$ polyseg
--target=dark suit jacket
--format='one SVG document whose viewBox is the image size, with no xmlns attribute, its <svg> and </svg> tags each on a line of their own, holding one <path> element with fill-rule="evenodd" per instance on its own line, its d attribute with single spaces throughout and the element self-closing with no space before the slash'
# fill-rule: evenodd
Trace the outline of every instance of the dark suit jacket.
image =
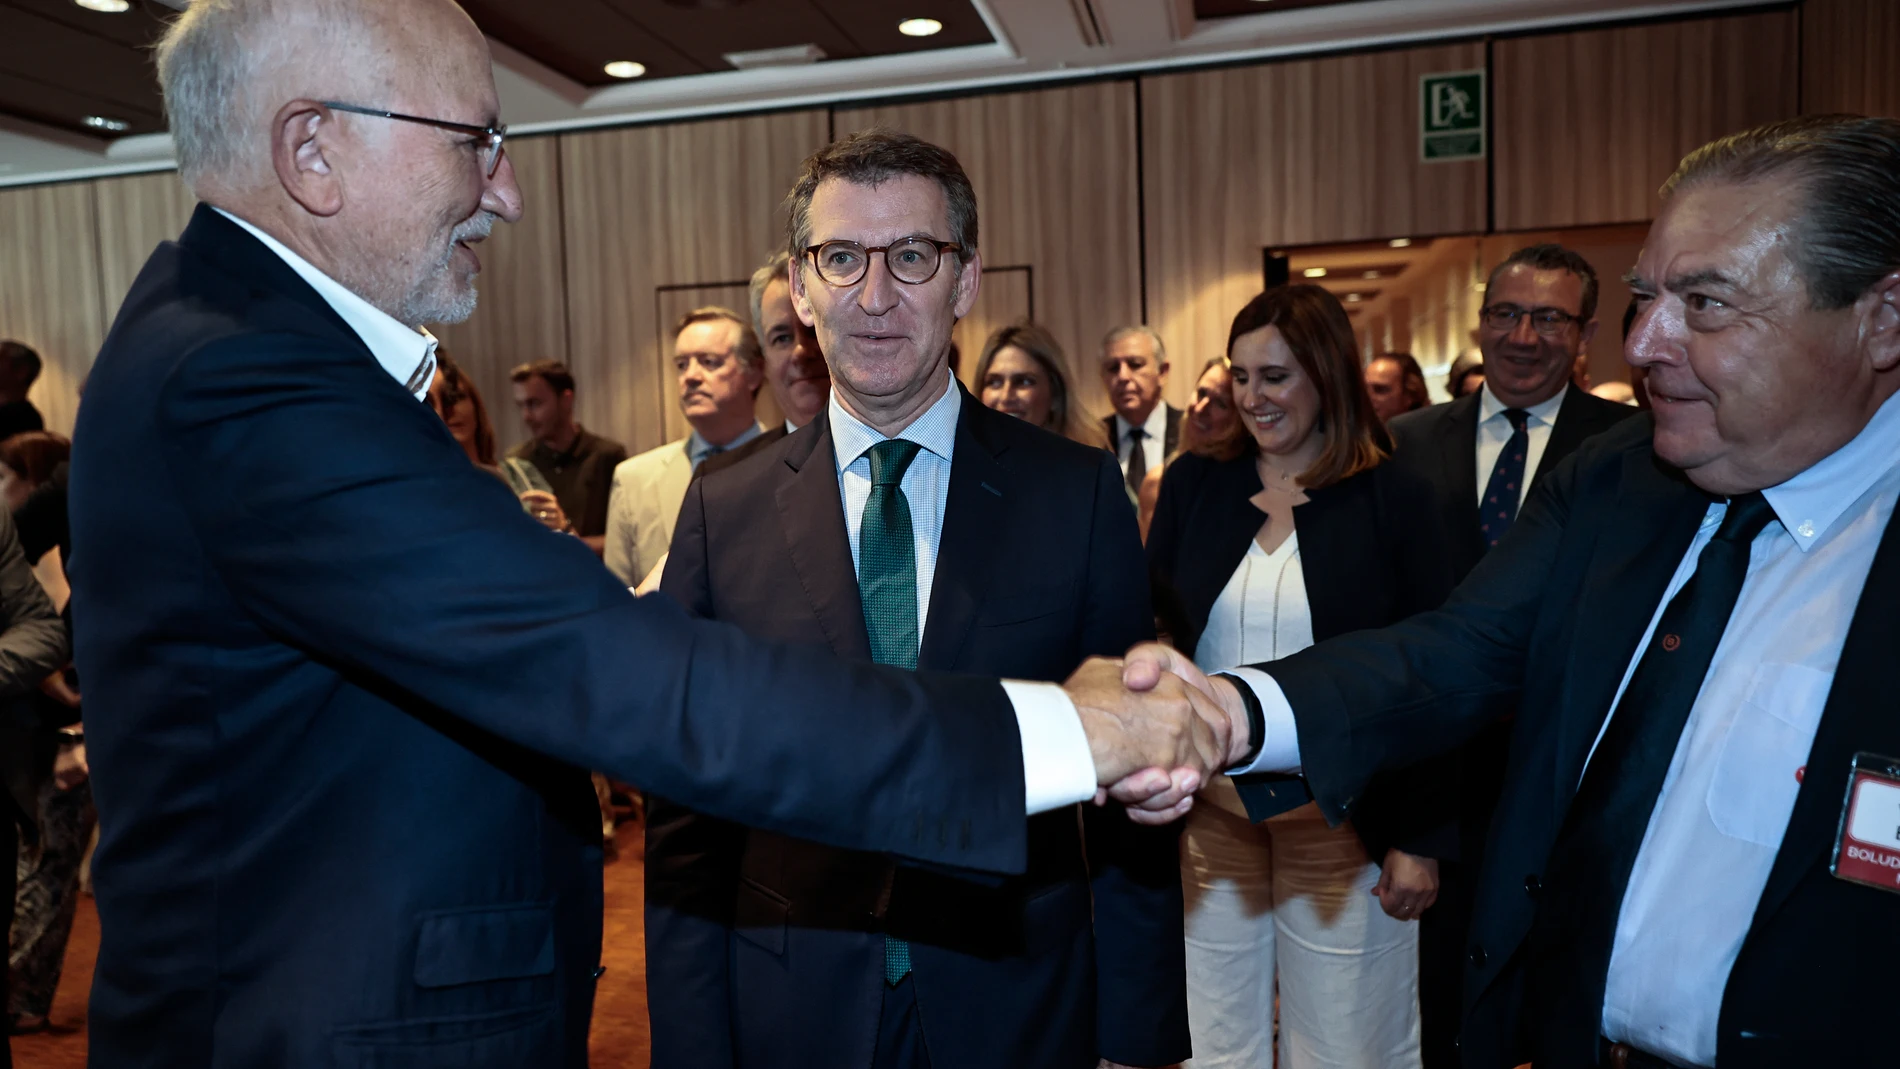
<svg viewBox="0 0 1900 1069">
<path fill-rule="evenodd" d="M 1333 485 L 1308 491 L 1308 502 L 1293 509 L 1315 640 L 1389 624 L 1442 603 L 1452 586 L 1434 521 L 1436 503 L 1428 484 L 1388 462 Z M 1262 489 L 1253 454 L 1226 461 L 1186 454 L 1171 464 L 1163 478 L 1147 548 L 1157 616 L 1177 647 L 1193 656 L 1213 606 L 1245 556 L 1265 517 L 1250 501 Z M 1355 808 L 1355 826 L 1374 861 L 1382 862 L 1389 846 L 1434 859 L 1457 856 L 1455 769 L 1442 758 L 1381 778 L 1373 795 Z M 1298 777 L 1255 774 L 1235 781 L 1257 820 L 1303 804 L 1313 797 Z"/>
<path fill-rule="evenodd" d="M 1167 404 L 1164 400 L 1162 405 L 1166 413 L 1163 449 L 1163 458 L 1172 456 L 1178 447 L 1181 423 L 1183 411 Z M 1118 458 L 1126 443 L 1124 439 L 1117 439 L 1116 414 L 1112 413 L 1103 419 L 1104 436 L 1109 445 L 1109 451 Z"/>
<path fill-rule="evenodd" d="M 553 536 L 528 517 L 496 478 L 468 463 L 439 420 L 388 374 L 332 309 L 280 259 L 230 221 L 201 206 L 179 242 L 161 244 L 136 281 L 94 367 L 79 418 L 70 489 L 78 654 L 102 835 L 94 872 L 103 931 L 89 1017 L 93 1063 L 117 1067 L 584 1066 L 602 909 L 597 808 L 584 769 L 591 766 L 718 814 L 858 849 L 889 850 L 948 865 L 1021 872 L 1028 857 L 1017 728 L 995 680 L 903 673 L 765 645 L 728 626 L 690 620 L 667 598 L 632 599 L 578 540 Z"/>
<path fill-rule="evenodd" d="M 757 436 L 739 447 L 705 458 L 694 471 L 693 478 L 697 479 L 732 466 L 748 457 L 769 447 L 788 435 L 782 424 L 763 431 Z"/>
<path fill-rule="evenodd" d="M 1536 488 L 1510 532 L 1442 608 L 1387 629 L 1334 639 L 1267 667 L 1295 709 L 1304 772 L 1328 816 L 1344 816 L 1376 770 L 1445 750 L 1505 709 L 1518 708 L 1505 787 L 1481 878 L 1465 987 L 1468 1009 L 1462 1054 L 1469 1069 L 1515 1066 L 1527 1059 L 1516 1038 L 1537 1016 L 1522 1007 L 1522 962 L 1547 858 L 1622 675 L 1706 509 L 1708 498 L 1653 455 L 1647 417 L 1626 422 L 1587 443 Z M 1900 958 L 1900 897 L 1834 879 L 1827 870 L 1853 753 L 1900 754 L 1900 723 L 1891 699 L 1893 651 L 1900 646 L 1900 524 L 1890 524 L 1864 585 L 1783 843 L 1722 998 L 1717 1060 L 1722 1069 L 1771 1069 L 1868 1064 L 1868 1034 L 1842 1023 L 1889 1020 L 1900 991 L 1891 963 Z"/>
<path fill-rule="evenodd" d="M 915 982 L 933 1064 L 998 1069 L 1093 1069 L 1099 1056 L 1137 1065 L 1167 1065 L 1187 1056 L 1181 892 L 1175 831 L 1139 828 L 1114 810 L 1062 808 L 1030 819 L 1030 871 L 1005 883 L 976 882 L 762 831 L 708 822 L 655 802 L 648 843 L 649 987 L 656 1069 L 690 1066 L 869 1066 L 881 1006 L 885 932 L 911 939 Z M 1112 458 L 983 407 L 963 395 L 941 541 L 919 666 L 1042 681 L 1063 679 L 1089 654 L 1118 654 L 1153 633 L 1137 535 Z M 723 473 L 691 484 L 674 538 L 662 588 L 698 615 L 736 623 L 758 636 L 822 644 L 813 651 L 867 660 L 869 652 L 826 417 Z"/>
</svg>

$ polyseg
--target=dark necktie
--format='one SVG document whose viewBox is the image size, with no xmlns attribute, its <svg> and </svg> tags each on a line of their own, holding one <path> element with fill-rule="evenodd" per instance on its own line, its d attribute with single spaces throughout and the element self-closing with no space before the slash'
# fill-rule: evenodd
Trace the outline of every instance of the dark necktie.
<svg viewBox="0 0 1900 1069">
<path fill-rule="evenodd" d="M 1486 549 L 1495 547 L 1514 522 L 1523 484 L 1528 450 L 1527 411 L 1513 408 L 1503 410 L 1514 431 L 1499 454 L 1488 482 L 1479 509 L 1480 532 Z"/>
<path fill-rule="evenodd" d="M 891 439 L 874 445 L 869 452 L 872 485 L 860 526 L 858 579 L 862 606 L 873 661 L 915 670 L 919 648 L 919 624 L 915 547 L 910 509 L 899 483 L 920 448 L 915 442 Z M 887 936 L 885 951 L 885 978 L 894 987 L 911 971 L 909 945 L 904 940 Z"/>
<path fill-rule="evenodd" d="M 1628 881 L 1677 746 L 1746 577 L 1751 543 L 1775 514 L 1759 492 L 1733 497 L 1715 535 L 1699 554 L 1695 572 L 1665 609 L 1593 754 L 1551 853 L 1531 939 L 1528 1018 L 1537 1032 L 1536 1063 L 1540 1069 L 1595 1064 L 1596 1047 L 1614 938 Z M 1537 890 L 1537 877 L 1532 876 L 1526 890 Z"/>
<path fill-rule="evenodd" d="M 1145 428 L 1137 426 L 1129 429 L 1127 439 L 1130 444 L 1130 450 L 1126 473 L 1126 483 L 1131 490 L 1138 492 L 1145 477 L 1147 466 L 1143 441 L 1146 436 Z"/>
</svg>

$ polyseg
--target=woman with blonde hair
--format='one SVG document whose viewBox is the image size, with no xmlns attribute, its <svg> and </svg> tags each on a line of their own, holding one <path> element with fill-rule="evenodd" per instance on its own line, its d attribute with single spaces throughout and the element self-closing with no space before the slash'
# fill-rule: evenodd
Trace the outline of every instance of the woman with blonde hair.
<svg viewBox="0 0 1900 1069">
<path fill-rule="evenodd" d="M 983 406 L 1014 415 L 1079 443 L 1107 449 L 1101 429 L 1083 413 L 1070 390 L 1063 370 L 1066 360 L 1059 344 L 1047 329 L 1026 320 L 997 329 L 986 340 L 973 377 Z"/>
</svg>

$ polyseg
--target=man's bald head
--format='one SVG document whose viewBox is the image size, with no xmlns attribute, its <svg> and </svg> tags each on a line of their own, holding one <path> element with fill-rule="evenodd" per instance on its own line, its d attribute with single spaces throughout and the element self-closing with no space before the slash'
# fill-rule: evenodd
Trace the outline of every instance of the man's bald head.
<svg viewBox="0 0 1900 1069">
<path fill-rule="evenodd" d="M 195 0 L 169 28 L 155 50 L 158 72 L 182 178 L 197 193 L 242 190 L 270 180 L 270 124 L 281 106 L 296 99 L 384 102 L 392 110 L 402 110 L 400 99 L 441 80 L 443 68 L 488 71 L 487 45 L 475 26 L 452 0 Z"/>
</svg>

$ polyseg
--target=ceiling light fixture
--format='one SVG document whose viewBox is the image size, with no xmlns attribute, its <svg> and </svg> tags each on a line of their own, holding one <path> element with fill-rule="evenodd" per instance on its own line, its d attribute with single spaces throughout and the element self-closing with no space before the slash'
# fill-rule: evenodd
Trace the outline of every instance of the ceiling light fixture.
<svg viewBox="0 0 1900 1069">
<path fill-rule="evenodd" d="M 107 13 L 124 13 L 130 9 L 130 0 L 73 0 L 77 5 L 91 11 Z"/>
<path fill-rule="evenodd" d="M 90 115 L 83 118 L 84 125 L 95 129 L 112 132 L 122 132 L 129 129 L 130 124 L 123 120 L 94 115 Z"/>
<path fill-rule="evenodd" d="M 1347 303 L 1359 303 L 1363 298 L 1361 294 L 1356 292 L 1354 293 L 1348 293 L 1344 298 Z"/>
<path fill-rule="evenodd" d="M 1307 278 L 1321 278 L 1326 277 L 1328 269 L 1321 267 L 1306 268 L 1302 273 Z"/>
<path fill-rule="evenodd" d="M 899 32 L 907 36 L 918 37 L 925 37 L 937 34 L 943 29 L 943 24 L 938 20 L 930 18 L 911 18 L 901 21 L 898 25 Z"/>
<path fill-rule="evenodd" d="M 605 73 L 615 78 L 624 79 L 631 79 L 643 76 L 647 69 L 643 63 L 625 60 L 620 60 L 606 63 L 603 69 Z"/>
<path fill-rule="evenodd" d="M 1406 248 L 1411 246 L 1412 242 L 1410 238 L 1396 238 L 1389 241 L 1389 247 L 1394 248 Z"/>
<path fill-rule="evenodd" d="M 1374 280 L 1378 279 L 1382 276 L 1378 270 L 1368 270 L 1363 273 L 1362 278 L 1369 280 Z"/>
</svg>

